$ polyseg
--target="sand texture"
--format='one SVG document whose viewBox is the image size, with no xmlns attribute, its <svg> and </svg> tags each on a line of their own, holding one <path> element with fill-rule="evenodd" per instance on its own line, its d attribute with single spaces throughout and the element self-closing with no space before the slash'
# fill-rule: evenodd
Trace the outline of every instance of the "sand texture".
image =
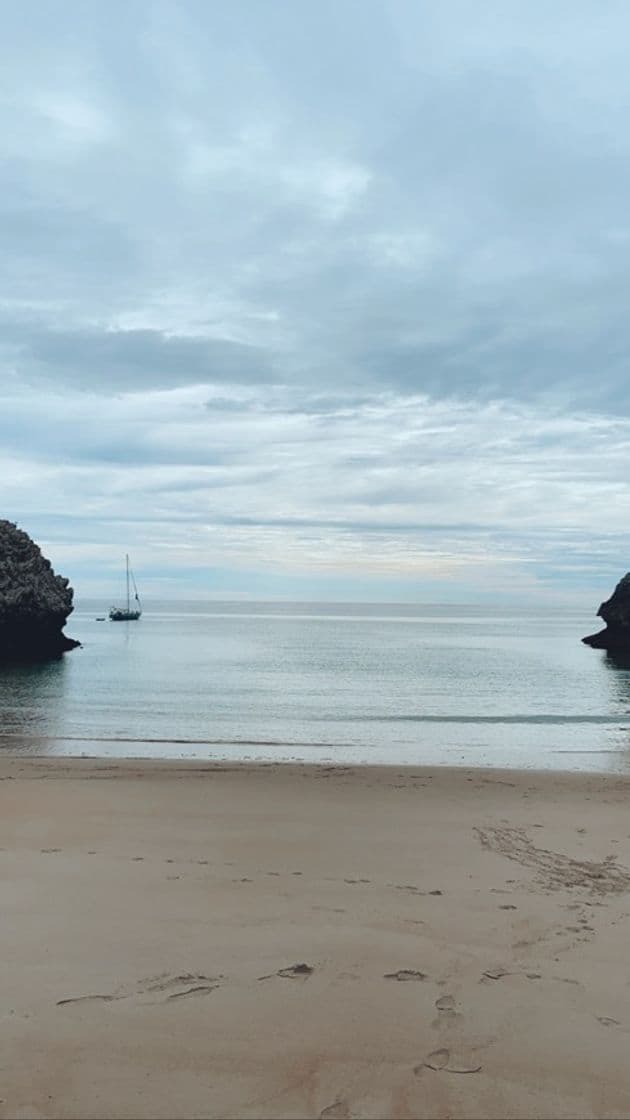
<svg viewBox="0 0 630 1120">
<path fill-rule="evenodd" d="M 1 986 L 0 1117 L 127 1118 L 326 1118 L 629 1117 L 630 1106 L 630 779 L 463 770 L 257 766 L 4 758 L 0 763 Z"/>
</svg>

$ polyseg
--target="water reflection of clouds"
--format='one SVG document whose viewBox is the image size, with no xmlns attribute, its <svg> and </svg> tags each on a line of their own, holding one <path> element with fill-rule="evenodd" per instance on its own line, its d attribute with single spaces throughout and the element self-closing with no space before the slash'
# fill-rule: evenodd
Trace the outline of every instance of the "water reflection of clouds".
<svg viewBox="0 0 630 1120">
<path fill-rule="evenodd" d="M 40 753 L 47 753 L 45 738 L 59 733 L 66 689 L 67 667 L 64 658 L 48 662 L 32 664 L 9 664 L 0 667 L 0 750 Z"/>
<path fill-rule="evenodd" d="M 610 689 L 615 708 L 615 714 L 630 714 L 630 652 L 625 653 L 606 651 L 602 658 L 602 663 L 606 671 L 607 684 Z"/>
</svg>

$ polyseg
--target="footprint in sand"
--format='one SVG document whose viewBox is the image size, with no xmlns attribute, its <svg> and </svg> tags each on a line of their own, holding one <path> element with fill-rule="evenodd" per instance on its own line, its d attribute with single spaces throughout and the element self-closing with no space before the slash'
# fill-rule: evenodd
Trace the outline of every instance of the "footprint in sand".
<svg viewBox="0 0 630 1120">
<path fill-rule="evenodd" d="M 315 968 L 303 962 L 287 967 L 283 968 L 274 973 L 265 975 L 257 978 L 260 981 L 276 977 L 292 979 L 308 979 L 313 973 Z"/>
<path fill-rule="evenodd" d="M 430 1053 L 420 1065 L 415 1067 L 413 1072 L 418 1076 L 426 1068 L 439 1072 L 463 1074 L 476 1073 L 481 1071 L 482 1066 L 468 1066 L 455 1064 L 451 1064 L 451 1054 L 448 1049 L 442 1048 Z"/>
<path fill-rule="evenodd" d="M 401 969 L 395 972 L 387 974 L 384 974 L 384 978 L 399 981 L 399 982 L 414 981 L 420 982 L 427 979 L 427 975 L 420 971 L 409 969 Z"/>
<path fill-rule="evenodd" d="M 206 981 L 215 983 L 223 977 L 209 977 L 204 974 L 187 972 L 180 974 L 175 974 L 166 973 L 146 978 L 138 982 L 138 990 L 142 992 L 160 992 L 167 991 L 182 984 L 188 984 L 192 981 Z"/>
<path fill-rule="evenodd" d="M 443 1048 L 430 1052 L 422 1064 L 414 1068 L 414 1072 L 419 1073 L 422 1069 L 427 1068 L 435 1070 L 440 1070 L 446 1067 L 450 1059 L 450 1050 Z"/>
<path fill-rule="evenodd" d="M 119 999 L 125 998 L 124 996 L 111 994 L 88 994 L 83 996 L 73 997 L 69 997 L 56 1001 L 56 1006 L 60 1006 L 75 1003 L 94 1001 L 110 1002 Z"/>
<path fill-rule="evenodd" d="M 482 982 L 484 978 L 494 981 L 500 979 L 511 974 L 505 969 L 501 967 L 487 969 L 483 973 Z"/>
<path fill-rule="evenodd" d="M 184 973 L 175 975 L 169 974 L 147 978 L 139 981 L 129 989 L 121 988 L 111 993 L 96 993 L 64 998 L 56 1002 L 57 1006 L 89 1002 L 102 1002 L 107 1003 L 134 998 L 146 1003 L 162 1003 L 177 999 L 206 995 L 218 988 L 223 976 L 209 977 L 204 974 Z"/>
<path fill-rule="evenodd" d="M 195 985 L 185 990 L 173 992 L 166 997 L 169 1001 L 183 998 L 187 998 L 205 995 L 216 989 L 220 985 L 216 984 L 211 985 L 205 984 Z"/>
<path fill-rule="evenodd" d="M 432 1028 L 436 1030 L 441 1030 L 453 1025 L 454 1021 L 460 1019 L 461 1015 L 456 1010 L 456 1003 L 455 999 L 452 995 L 448 994 L 438 998 L 435 1002 L 435 1006 L 439 1014 L 431 1023 Z"/>
<path fill-rule="evenodd" d="M 444 893 L 439 889 L 434 889 L 427 891 L 421 890 L 418 886 L 407 884 L 389 884 L 397 889 L 420 895 L 440 896 Z"/>
<path fill-rule="evenodd" d="M 280 977 L 292 979 L 301 978 L 305 979 L 311 976 L 314 970 L 313 967 L 305 963 L 300 963 L 278 970 L 276 975 Z"/>
<path fill-rule="evenodd" d="M 141 995 L 158 996 L 159 1002 L 208 994 L 218 988 L 222 976 L 210 977 L 204 974 L 185 973 L 177 975 L 166 974 L 138 982 L 137 994 Z"/>
<path fill-rule="evenodd" d="M 345 1099 L 339 1098 L 329 1106 L 323 1109 L 319 1115 L 319 1120 L 350 1120 L 351 1115 L 348 1103 Z"/>
</svg>

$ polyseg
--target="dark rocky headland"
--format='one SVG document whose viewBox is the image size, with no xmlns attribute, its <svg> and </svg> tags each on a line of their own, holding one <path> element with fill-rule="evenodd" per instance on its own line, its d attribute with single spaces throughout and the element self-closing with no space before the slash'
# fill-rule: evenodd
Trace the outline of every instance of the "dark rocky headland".
<svg viewBox="0 0 630 1120">
<path fill-rule="evenodd" d="M 62 631 L 67 618 L 73 609 L 73 591 L 67 579 L 57 575 L 32 539 L 12 522 L 0 519 L 0 661 L 41 661 L 59 657 L 65 652 L 81 644 L 65 636 Z"/>
<path fill-rule="evenodd" d="M 619 581 L 611 597 L 600 605 L 597 615 L 603 619 L 606 624 L 604 629 L 595 634 L 584 637 L 582 641 L 586 644 L 595 648 L 604 649 L 612 653 L 625 654 L 630 654 L 630 571 Z"/>
</svg>

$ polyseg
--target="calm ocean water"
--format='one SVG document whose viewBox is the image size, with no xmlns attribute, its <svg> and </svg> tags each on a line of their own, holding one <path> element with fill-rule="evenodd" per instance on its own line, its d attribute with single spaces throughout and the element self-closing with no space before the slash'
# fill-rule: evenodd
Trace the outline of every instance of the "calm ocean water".
<svg viewBox="0 0 630 1120">
<path fill-rule="evenodd" d="M 59 662 L 43 666 L 0 668 L 0 750 L 33 754 L 277 760 L 359 763 L 490 765 L 524 768 L 611 770 L 630 772 L 630 670 L 581 644 L 580 637 L 596 628 L 594 617 L 569 611 L 408 605 L 200 603 L 148 604 L 139 623 L 97 622 L 103 603 L 78 605 L 66 630 L 84 644 Z"/>
</svg>

